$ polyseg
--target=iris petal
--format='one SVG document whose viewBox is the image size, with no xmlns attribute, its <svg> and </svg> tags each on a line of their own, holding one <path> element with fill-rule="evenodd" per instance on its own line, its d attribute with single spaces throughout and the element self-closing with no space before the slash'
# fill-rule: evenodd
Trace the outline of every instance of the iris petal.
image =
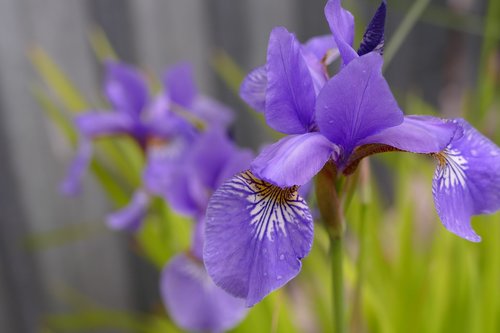
<svg viewBox="0 0 500 333">
<path fill-rule="evenodd" d="M 112 229 L 119 230 L 124 230 L 133 232 L 138 230 L 141 225 L 144 218 L 147 212 L 148 205 L 150 199 L 148 194 L 142 190 L 137 190 L 134 194 L 130 203 L 125 207 L 120 210 L 108 215 L 106 222 L 108 226 Z"/>
<path fill-rule="evenodd" d="M 106 96 L 114 108 L 118 111 L 124 112 L 136 116 L 141 112 L 146 105 L 148 98 L 148 87 L 143 77 L 135 68 L 119 62 L 109 61 L 106 64 L 106 74 L 104 90 Z"/>
<path fill-rule="evenodd" d="M 402 124 L 397 126 L 391 127 L 376 134 L 361 140 L 360 145 L 367 144 L 383 144 L 405 151 L 416 153 L 422 153 L 426 154 L 439 152 L 445 149 L 455 135 L 461 135 L 462 131 L 460 126 L 448 121 L 443 120 L 439 118 L 428 116 L 406 116 Z"/>
<path fill-rule="evenodd" d="M 354 49 L 352 48 L 354 37 L 354 17 L 350 12 L 342 8 L 341 4 L 341 0 L 329 0 L 325 7 L 325 14 L 331 31 L 333 35 L 343 61 L 346 65 L 358 56 Z"/>
<path fill-rule="evenodd" d="M 267 83 L 267 74 L 265 66 L 260 66 L 251 71 L 244 79 L 240 88 L 240 95 L 243 100 L 253 108 L 257 111 L 264 112 L 265 108 L 265 104 Z"/>
<path fill-rule="evenodd" d="M 480 237 L 475 233 L 471 226 L 470 219 L 473 214 L 492 213 L 500 209 L 500 149 L 493 143 L 462 119 L 456 119 L 452 121 L 463 128 L 463 134 L 454 139 L 444 151 L 436 155 L 439 163 L 434 176 L 433 189 L 434 199 L 437 211 L 445 227 L 450 231 L 470 241 L 480 241 Z"/>
<path fill-rule="evenodd" d="M 183 62 L 173 66 L 167 70 L 164 76 L 164 83 L 167 94 L 172 102 L 189 109 L 195 97 L 198 93 L 194 78 L 192 66 L 188 63 Z"/>
<path fill-rule="evenodd" d="M 190 110 L 195 116 L 199 117 L 202 121 L 206 122 L 209 126 L 226 127 L 233 121 L 234 117 L 233 111 L 227 106 L 209 97 L 201 95 L 198 95 L 194 100 Z"/>
<path fill-rule="evenodd" d="M 121 134 L 129 134 L 133 135 L 136 129 L 134 119 L 127 114 L 115 112 L 87 112 L 76 117 L 75 124 L 81 134 L 88 138 L 93 138 L 103 136 Z"/>
<path fill-rule="evenodd" d="M 84 174 L 87 169 L 92 157 L 92 145 L 90 141 L 85 138 L 81 138 L 79 146 L 76 155 L 71 163 L 66 176 L 62 183 L 60 185 L 60 191 L 64 194 L 70 196 L 78 194 L 81 190 L 81 185 Z"/>
<path fill-rule="evenodd" d="M 170 315 L 177 325 L 189 331 L 198 332 L 212 332 L 216 333 L 226 331 L 234 326 L 243 319 L 247 312 L 244 301 L 230 295 L 215 285 L 209 277 L 202 263 L 188 255 L 182 254 L 173 258 L 164 269 L 161 275 L 160 288 L 163 301 Z"/>
<path fill-rule="evenodd" d="M 301 46 L 295 36 L 282 27 L 276 27 L 271 33 L 269 40 L 266 69 L 267 71 L 267 83 L 265 111 L 266 120 L 269 126 L 278 131 L 288 134 L 300 134 L 308 132 L 314 123 L 314 108 L 316 97 L 313 82 L 307 65 L 301 51 Z"/>
<path fill-rule="evenodd" d="M 327 137 L 333 143 L 340 146 L 343 150 L 339 163 L 340 169 L 355 147 L 366 138 L 391 127 L 401 124 L 404 119 L 403 115 L 396 102 L 387 83 L 382 75 L 382 57 L 375 53 L 370 53 L 352 61 L 326 84 L 319 95 L 316 106 L 316 119 L 321 133 Z"/>
<path fill-rule="evenodd" d="M 365 32 L 361 43 L 357 53 L 361 56 L 370 52 L 374 51 L 380 54 L 383 54 L 384 42 L 384 35 L 386 12 L 386 0 L 383 0 L 373 17 L 368 26 Z"/>
<path fill-rule="evenodd" d="M 298 274 L 301 268 L 301 259 L 309 253 L 313 237 L 313 221 L 306 203 L 296 192 L 296 187 L 283 189 L 272 185 L 255 177 L 248 171 L 239 174 L 223 184 L 213 195 L 207 210 L 204 255 L 205 264 L 208 272 L 216 284 L 234 296 L 245 298 L 247 306 L 252 306 L 272 291 L 282 286 Z"/>
<path fill-rule="evenodd" d="M 252 172 L 258 177 L 282 187 L 289 187 L 295 185 L 303 185 L 312 179 L 321 169 L 331 156 L 335 147 L 329 140 L 319 133 L 316 132 L 299 135 L 290 135 L 263 149 L 261 153 L 254 161 L 251 166 Z"/>
</svg>

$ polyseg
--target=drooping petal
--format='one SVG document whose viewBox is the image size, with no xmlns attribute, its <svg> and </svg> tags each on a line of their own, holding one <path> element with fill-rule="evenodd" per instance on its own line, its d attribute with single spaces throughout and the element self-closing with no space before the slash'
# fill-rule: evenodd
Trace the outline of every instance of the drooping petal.
<svg viewBox="0 0 500 333">
<path fill-rule="evenodd" d="M 313 132 L 300 135 L 291 135 L 284 138 L 275 143 L 264 148 L 251 165 L 252 172 L 258 177 L 272 183 L 282 187 L 288 187 L 296 185 L 302 185 L 310 181 L 330 158 L 335 147 L 329 140 L 319 133 Z"/>
<path fill-rule="evenodd" d="M 150 198 L 146 192 L 142 190 L 137 190 L 134 194 L 129 204 L 125 207 L 115 212 L 108 215 L 106 219 L 106 223 L 109 228 L 116 230 L 123 230 L 131 232 L 137 231 L 141 225 L 144 218 L 147 212 L 148 207 Z"/>
<path fill-rule="evenodd" d="M 434 176 L 433 187 L 434 199 L 437 211 L 445 227 L 450 231 L 468 240 L 477 242 L 481 239 L 474 231 L 471 226 L 470 219 L 472 215 L 487 213 L 492 213 L 500 209 L 500 149 L 493 143 L 462 119 L 456 119 L 452 121 L 463 128 L 463 134 L 454 139 L 444 151 L 436 155 L 439 163 Z"/>
<path fill-rule="evenodd" d="M 104 89 L 105 94 L 115 110 L 131 114 L 134 116 L 138 115 L 146 105 L 148 98 L 148 88 L 146 82 L 141 74 L 134 68 L 123 63 L 111 61 L 107 61 L 106 64 L 106 75 Z"/>
<path fill-rule="evenodd" d="M 375 134 L 385 129 L 401 124 L 404 118 L 390 89 L 382 74 L 382 57 L 375 53 L 370 53 L 352 61 L 326 84 L 318 97 L 316 108 L 316 116 L 318 125 L 322 134 L 326 136 L 329 140 L 342 148 L 339 164 L 341 166 L 360 142 L 367 137 Z"/>
<path fill-rule="evenodd" d="M 271 33 L 268 46 L 266 71 L 267 69 L 267 83 L 265 111 L 266 120 L 269 126 L 278 131 L 288 134 L 300 134 L 308 132 L 314 123 L 314 108 L 316 97 L 313 82 L 307 65 L 302 54 L 300 44 L 294 35 L 290 33 L 283 27 L 276 27 Z"/>
<path fill-rule="evenodd" d="M 201 95 L 198 95 L 193 102 L 191 107 L 191 111 L 194 115 L 198 117 L 203 121 L 210 126 L 215 126 L 223 128 L 227 127 L 234 119 L 234 114 L 232 110 L 227 106 L 209 97 Z"/>
<path fill-rule="evenodd" d="M 239 174 L 223 184 L 212 196 L 207 210 L 204 255 L 204 261 L 208 272 L 216 284 L 234 296 L 245 298 L 247 306 L 252 306 L 272 291 L 282 286 L 298 274 L 301 268 L 301 259 L 309 253 L 313 237 L 313 221 L 306 203 L 296 192 L 296 187 L 283 189 L 258 179 L 248 171 Z"/>
<path fill-rule="evenodd" d="M 369 24 L 365 32 L 361 43 L 357 53 L 361 56 L 370 52 L 374 51 L 380 54 L 383 54 L 384 42 L 385 16 L 386 18 L 386 0 L 382 0 L 382 2 L 378 8 L 372 19 Z"/>
<path fill-rule="evenodd" d="M 261 66 L 252 70 L 244 79 L 241 85 L 240 90 L 240 96 L 246 103 L 259 112 L 264 112 L 265 108 L 266 93 L 267 85 L 267 74 L 265 66 Z"/>
<path fill-rule="evenodd" d="M 127 134 L 134 135 L 137 127 L 133 118 L 127 114 L 115 112 L 87 112 L 80 115 L 75 118 L 75 125 L 82 135 L 88 138 L 95 138 L 100 136 L 104 136 L 122 134 Z"/>
<path fill-rule="evenodd" d="M 376 134 L 361 140 L 360 145 L 369 144 L 384 144 L 398 149 L 404 151 L 427 154 L 440 152 L 445 149 L 455 135 L 462 132 L 461 127 L 452 122 L 446 121 L 439 118 L 428 116 L 406 116 L 402 124 L 397 126 L 391 127 Z"/>
<path fill-rule="evenodd" d="M 81 138 L 80 141 L 76 156 L 71 163 L 66 175 L 65 179 L 61 183 L 59 188 L 62 193 L 69 196 L 77 195 L 81 191 L 82 181 L 83 176 L 88 167 L 91 160 L 92 154 L 92 145 L 90 141 L 85 138 Z"/>
<path fill-rule="evenodd" d="M 183 62 L 173 66 L 167 70 L 164 76 L 164 83 L 166 90 L 166 92 L 172 102 L 176 104 L 189 109 L 198 93 L 194 78 L 192 66 L 188 63 Z"/>
<path fill-rule="evenodd" d="M 350 12 L 342 8 L 341 4 L 341 0 L 329 0 L 325 7 L 325 15 L 343 61 L 346 65 L 358 56 L 356 52 L 352 47 L 354 38 L 354 18 Z"/>
<path fill-rule="evenodd" d="M 207 274 L 202 262 L 198 262 L 186 254 L 180 254 L 173 258 L 162 271 L 160 282 L 160 289 L 164 304 L 168 312 L 177 325 L 188 331 L 199 332 L 211 332 L 218 333 L 228 330 L 238 324 L 245 316 L 247 311 L 244 300 L 233 297 L 215 285 Z"/>
</svg>

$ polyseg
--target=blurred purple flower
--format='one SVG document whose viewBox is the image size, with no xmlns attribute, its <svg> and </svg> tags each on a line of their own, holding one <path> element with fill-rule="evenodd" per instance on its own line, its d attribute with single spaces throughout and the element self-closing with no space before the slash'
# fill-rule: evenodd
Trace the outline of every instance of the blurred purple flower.
<svg viewBox="0 0 500 333">
<path fill-rule="evenodd" d="M 143 149 L 147 160 L 144 168 L 143 187 L 138 189 L 129 205 L 108 217 L 107 223 L 111 228 L 135 231 L 147 210 L 149 194 L 162 195 L 169 180 L 173 175 L 177 166 L 184 159 L 185 151 L 199 133 L 199 125 L 208 128 L 212 126 L 225 127 L 232 121 L 232 113 L 227 107 L 209 98 L 199 94 L 193 79 L 192 70 L 188 64 L 182 63 L 172 67 L 164 75 L 164 90 L 157 96 L 151 99 L 145 78 L 134 68 L 123 63 L 108 61 L 106 65 L 106 76 L 103 90 L 112 107 L 111 111 L 98 112 L 90 111 L 76 117 L 75 125 L 80 135 L 80 146 L 66 177 L 61 186 L 62 192 L 68 195 L 77 194 L 81 189 L 81 181 L 92 156 L 91 141 L 99 138 L 122 135 L 130 136 Z"/>
<path fill-rule="evenodd" d="M 325 14 L 343 63 L 339 73 L 321 85 L 317 85 L 317 76 L 296 37 L 281 26 L 272 30 L 269 40 L 266 65 L 250 73 L 243 83 L 241 91 L 243 99 L 264 113 L 268 125 L 287 136 L 264 149 L 251 165 L 250 171 L 243 172 L 226 182 L 214 193 L 207 210 L 206 243 L 204 249 L 204 258 L 207 270 L 216 284 L 235 296 L 245 298 L 248 306 L 252 306 L 272 291 L 284 285 L 300 271 L 302 258 L 311 250 L 313 235 L 313 221 L 307 204 L 297 193 L 298 187 L 307 183 L 328 163 L 334 164 L 338 172 L 352 173 L 362 158 L 374 153 L 388 151 L 405 151 L 436 156 L 440 162 L 434 181 L 434 191 L 437 210 L 446 227 L 451 231 L 470 240 L 479 240 L 470 227 L 469 217 L 473 214 L 496 211 L 499 207 L 500 192 L 497 185 L 489 185 L 489 181 L 500 181 L 499 164 L 471 164 L 473 155 L 471 146 L 476 145 L 475 153 L 485 159 L 497 159 L 498 148 L 485 139 L 462 120 L 448 121 L 426 116 L 404 116 L 382 75 L 382 55 L 384 38 L 385 0 L 380 6 L 368 27 L 358 52 L 353 49 L 353 16 L 341 7 L 340 0 L 329 0 L 325 8 Z M 462 136 L 471 138 L 465 142 Z M 318 56 L 315 61 L 325 58 Z"/>
</svg>

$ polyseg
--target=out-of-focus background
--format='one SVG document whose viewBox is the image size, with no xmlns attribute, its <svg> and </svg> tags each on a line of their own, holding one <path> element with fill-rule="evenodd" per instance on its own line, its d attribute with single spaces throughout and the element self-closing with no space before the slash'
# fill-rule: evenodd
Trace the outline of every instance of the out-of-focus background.
<svg viewBox="0 0 500 333">
<path fill-rule="evenodd" d="M 95 27 L 101 28 L 121 59 L 140 66 L 157 75 L 169 65 L 182 60 L 192 61 L 201 90 L 229 104 L 236 110 L 241 110 L 243 105 L 213 69 L 218 55 L 222 49 L 245 71 L 264 63 L 269 32 L 275 26 L 282 25 L 295 32 L 302 42 L 312 36 L 329 32 L 323 14 L 324 0 L 0 0 L 0 185 L 0 332 L 38 332 L 43 314 L 65 312 L 68 302 L 84 302 L 87 298 L 105 307 L 146 312 L 158 305 L 157 272 L 138 257 L 131 239 L 124 235 L 110 232 L 101 227 L 103 216 L 112 209 L 103 194 L 91 177 L 87 177 L 84 194 L 75 199 L 61 197 L 57 190 L 73 152 L 47 119 L 33 97 L 33 93 L 42 83 L 30 62 L 29 53 L 38 48 L 43 49 L 68 75 L 91 103 L 99 105 L 102 69 L 91 48 L 88 37 Z M 487 62 L 498 70 L 499 58 L 481 59 L 488 0 L 434 0 L 422 2 L 422 12 L 408 34 L 400 42 L 400 47 L 388 62 L 386 77 L 399 101 L 403 104 L 410 92 L 436 108 L 446 117 L 458 116 L 469 91 L 475 88 L 481 63 Z M 255 120 L 242 111 L 233 130 L 239 142 L 257 148 L 266 138 L 251 127 Z M 386 40 L 390 43 L 415 0 L 389 1 Z M 358 37 L 378 5 L 378 0 L 348 0 L 343 5 L 354 13 L 357 21 Z M 490 134 L 498 123 L 497 113 L 491 117 Z M 499 29 L 489 37 L 497 44 L 500 37 Z"/>
</svg>

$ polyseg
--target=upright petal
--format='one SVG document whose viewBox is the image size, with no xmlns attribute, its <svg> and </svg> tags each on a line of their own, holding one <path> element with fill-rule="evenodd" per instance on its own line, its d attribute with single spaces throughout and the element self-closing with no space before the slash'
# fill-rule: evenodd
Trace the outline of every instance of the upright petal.
<svg viewBox="0 0 500 333">
<path fill-rule="evenodd" d="M 318 97 L 316 108 L 317 122 L 321 132 L 331 141 L 342 148 L 339 164 L 339 168 L 344 163 L 357 145 L 364 139 L 385 129 L 401 124 L 404 118 L 393 96 L 387 83 L 382 75 L 382 57 L 375 53 L 370 53 L 352 61 L 326 84 Z"/>
<path fill-rule="evenodd" d="M 246 103 L 259 112 L 264 112 L 265 108 L 266 93 L 267 85 L 267 72 L 265 66 L 261 66 L 252 70 L 244 79 L 241 85 L 240 90 L 240 96 Z"/>
<path fill-rule="evenodd" d="M 300 44 L 294 35 L 290 33 L 283 27 L 278 27 L 273 29 L 270 36 L 267 55 L 267 83 L 265 111 L 266 120 L 269 126 L 278 131 L 288 134 L 299 134 L 308 132 L 314 124 L 314 108 L 316 97 L 313 82 L 307 65 L 303 57 Z"/>
<path fill-rule="evenodd" d="M 369 144 L 384 144 L 398 149 L 404 151 L 426 154 L 439 152 L 445 149 L 451 141 L 457 134 L 461 135 L 462 131 L 461 127 L 454 123 L 439 118 L 428 116 L 406 116 L 402 124 L 397 126 L 391 127 L 371 136 L 361 140 L 360 145 Z"/>
<path fill-rule="evenodd" d="M 314 37 L 307 41 L 302 47 L 302 52 L 309 69 L 314 85 L 316 96 L 327 81 L 328 77 L 327 66 L 333 62 L 339 55 L 333 36 L 331 35 L 320 36 Z"/>
<path fill-rule="evenodd" d="M 239 323 L 245 316 L 247 312 L 244 301 L 230 295 L 215 285 L 208 276 L 202 262 L 198 262 L 187 254 L 180 254 L 173 258 L 162 271 L 160 282 L 160 289 L 164 304 L 168 312 L 177 325 L 188 331 L 199 332 L 222 332 L 230 329 Z"/>
<path fill-rule="evenodd" d="M 470 219 L 472 215 L 487 213 L 492 213 L 500 209 L 500 149 L 493 143 L 462 119 L 456 119 L 452 121 L 463 128 L 463 134 L 454 139 L 444 151 L 436 155 L 439 162 L 434 178 L 433 185 L 434 200 L 438 214 L 446 228 L 459 236 L 472 241 L 480 241 L 480 237 L 475 233 L 471 226 Z"/>
<path fill-rule="evenodd" d="M 190 108 L 195 98 L 198 94 L 197 88 L 194 79 L 192 66 L 188 63 L 180 63 L 167 70 L 164 76 L 164 84 L 168 95 L 171 101 L 185 108 Z"/>
<path fill-rule="evenodd" d="M 109 101 L 116 110 L 128 113 L 135 116 L 139 114 L 146 105 L 148 98 L 148 90 L 146 82 L 140 73 L 133 67 L 119 62 L 109 61 L 106 64 L 106 75 L 104 89 L 105 94 Z"/>
<path fill-rule="evenodd" d="M 141 225 L 144 218 L 146 214 L 149 203 L 150 197 L 145 191 L 141 190 L 137 190 L 134 194 L 130 203 L 125 207 L 107 216 L 106 223 L 109 228 L 116 230 L 124 230 L 128 231 L 133 232 L 137 231 Z"/>
<path fill-rule="evenodd" d="M 321 170 L 323 166 L 330 158 L 335 147 L 329 140 L 319 133 L 314 132 L 300 135 L 291 135 L 284 138 L 275 143 L 264 148 L 251 165 L 252 172 L 258 177 L 281 187 L 288 187 L 296 185 L 303 185 L 309 181 Z"/>
<path fill-rule="evenodd" d="M 92 154 L 92 145 L 90 141 L 85 138 L 81 138 L 80 141 L 76 156 L 71 163 L 66 176 L 62 183 L 60 185 L 60 191 L 64 194 L 70 196 L 78 194 L 81 190 L 81 185 L 83 176 L 88 167 L 91 160 Z"/>
<path fill-rule="evenodd" d="M 301 259 L 309 253 L 313 237 L 313 221 L 306 203 L 296 192 L 296 187 L 283 189 L 256 178 L 248 171 L 235 176 L 225 183 L 213 194 L 207 210 L 204 255 L 204 260 L 208 272 L 216 284 L 234 296 L 245 298 L 247 306 L 252 306 L 272 291 L 282 286 L 298 274 L 301 268 Z"/>
<path fill-rule="evenodd" d="M 137 123 L 130 115 L 116 112 L 86 112 L 76 117 L 75 121 L 75 125 L 82 135 L 88 138 L 94 138 L 104 136 L 122 134 L 127 134 L 134 135 L 137 130 Z"/>
<path fill-rule="evenodd" d="M 370 52 L 374 51 L 380 54 L 383 54 L 384 42 L 385 19 L 386 17 L 386 0 L 382 0 L 382 2 L 378 8 L 375 14 L 369 24 L 365 32 L 361 43 L 357 53 L 361 56 Z"/>
<path fill-rule="evenodd" d="M 341 4 L 341 0 L 329 0 L 325 7 L 325 13 L 329 26 L 339 50 L 342 59 L 345 64 L 347 64 L 358 56 L 356 52 L 352 47 L 354 38 L 354 18 L 350 12 L 342 8 Z"/>
</svg>

